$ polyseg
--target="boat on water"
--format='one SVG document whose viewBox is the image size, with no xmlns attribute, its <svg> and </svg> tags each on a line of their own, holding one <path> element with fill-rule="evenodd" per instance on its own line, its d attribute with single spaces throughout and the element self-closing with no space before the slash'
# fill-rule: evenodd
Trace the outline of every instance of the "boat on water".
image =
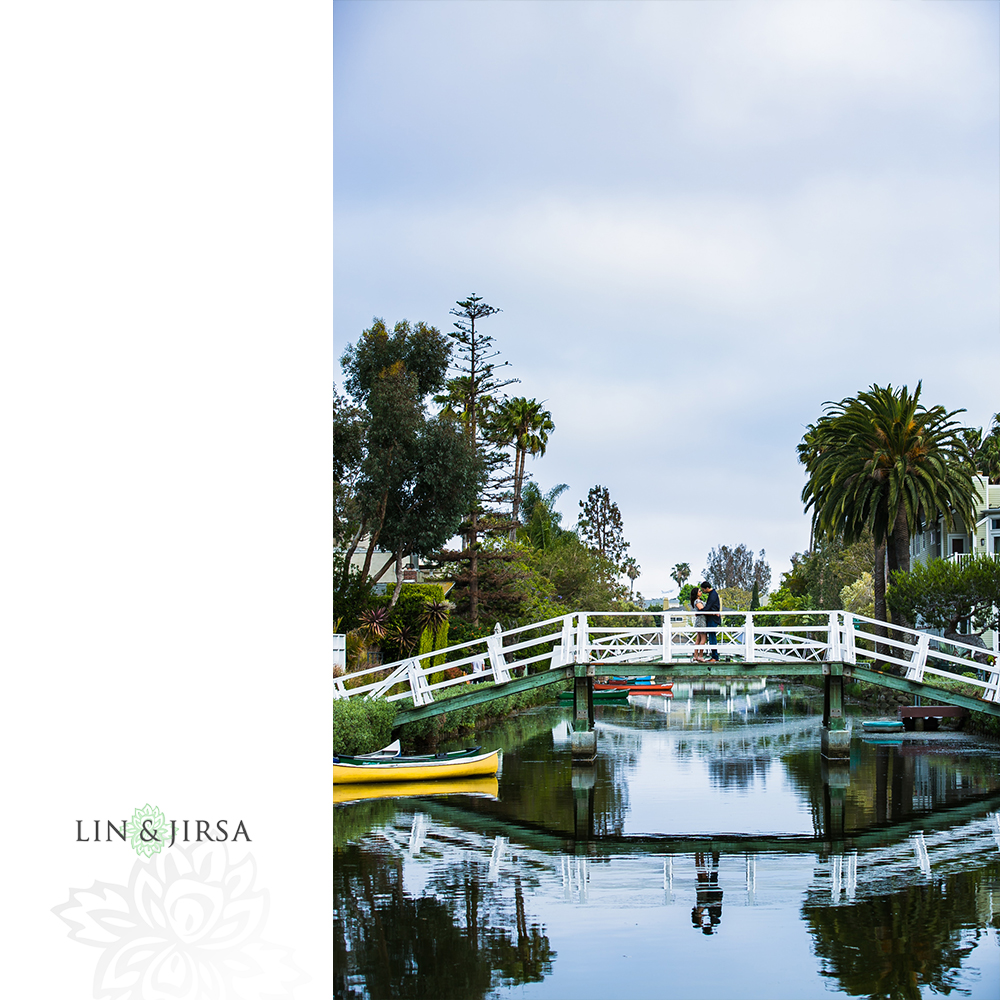
<svg viewBox="0 0 1000 1000">
<path fill-rule="evenodd" d="M 416 755 L 403 755 L 398 740 L 374 754 L 350 756 L 338 755 L 333 757 L 333 784 L 347 784 L 381 782 L 412 782 L 432 780 L 480 777 L 495 775 L 499 768 L 499 750 L 482 754 L 480 747 L 434 754 Z"/>
<path fill-rule="evenodd" d="M 598 690 L 596 686 L 593 695 L 594 702 L 626 702 L 630 693 L 629 688 L 617 688 L 610 690 Z M 572 691 L 564 691 L 559 694 L 559 703 L 572 703 L 574 696 Z"/>
<path fill-rule="evenodd" d="M 904 733 L 904 725 L 902 721 L 888 720 L 874 720 L 862 722 L 863 733 Z"/>
<path fill-rule="evenodd" d="M 332 790 L 333 803 L 338 804 L 380 798 L 397 798 L 452 795 L 463 795 L 486 799 L 497 799 L 499 795 L 498 779 L 494 776 L 450 779 L 437 779 L 430 783 L 426 781 L 394 781 L 335 783 Z"/>
<path fill-rule="evenodd" d="M 613 680 L 606 682 L 595 682 L 594 687 L 595 694 L 600 691 L 617 691 L 624 690 L 632 694 L 662 694 L 672 692 L 673 682 L 668 682 L 659 684 L 641 681 L 636 682 Z"/>
</svg>

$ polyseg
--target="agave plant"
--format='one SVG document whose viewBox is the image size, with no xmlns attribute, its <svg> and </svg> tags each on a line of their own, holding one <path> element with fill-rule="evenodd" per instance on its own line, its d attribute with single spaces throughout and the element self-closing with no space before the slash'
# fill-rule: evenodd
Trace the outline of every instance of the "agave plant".
<svg viewBox="0 0 1000 1000">
<path fill-rule="evenodd" d="M 426 601 L 418 617 L 418 623 L 422 629 L 430 628 L 435 637 L 448 620 L 450 612 L 455 607 L 451 601 L 441 600 L 443 601 Z"/>
<path fill-rule="evenodd" d="M 411 625 L 399 622 L 395 622 L 387 628 L 386 636 L 389 642 L 396 646 L 402 656 L 409 656 L 419 644 L 419 634 Z"/>
<path fill-rule="evenodd" d="M 386 637 L 389 624 L 389 611 L 384 605 L 364 610 L 359 616 L 359 629 L 368 639 L 380 640 Z"/>
</svg>

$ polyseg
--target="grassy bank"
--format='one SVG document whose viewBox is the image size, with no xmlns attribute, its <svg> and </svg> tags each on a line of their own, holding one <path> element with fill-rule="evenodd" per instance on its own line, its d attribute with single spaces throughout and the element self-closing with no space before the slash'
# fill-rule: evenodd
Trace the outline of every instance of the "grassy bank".
<svg viewBox="0 0 1000 1000">
<path fill-rule="evenodd" d="M 401 727 L 397 734 L 406 748 L 432 747 L 445 740 L 459 738 L 475 731 L 491 727 L 519 711 L 541 704 L 554 703 L 563 685 L 553 684 L 500 698 L 493 701 L 444 713 L 433 718 L 410 723 Z M 334 754 L 354 755 L 373 752 L 391 742 L 397 710 L 410 706 L 409 698 L 392 703 L 381 700 L 369 700 L 359 697 L 354 699 L 338 699 L 333 701 L 333 733 L 332 750 Z M 464 687 L 455 687 L 439 693 L 436 700 L 440 702 L 465 693 Z"/>
<path fill-rule="evenodd" d="M 442 741 L 463 736 L 476 731 L 490 727 L 521 710 L 541 704 L 553 703 L 564 686 L 557 683 L 515 694 L 463 709 L 443 713 L 435 717 L 406 724 L 398 732 L 404 745 L 433 746 Z M 438 695 L 437 701 L 446 700 L 445 695 L 453 697 L 466 693 L 460 688 L 452 688 Z"/>
</svg>

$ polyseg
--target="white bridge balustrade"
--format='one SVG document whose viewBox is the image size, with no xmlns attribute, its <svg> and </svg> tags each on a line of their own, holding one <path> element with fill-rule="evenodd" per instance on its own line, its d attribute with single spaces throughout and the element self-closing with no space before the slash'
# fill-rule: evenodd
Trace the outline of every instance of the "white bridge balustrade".
<svg viewBox="0 0 1000 1000">
<path fill-rule="evenodd" d="M 490 680 L 499 686 L 524 675 L 534 663 L 553 669 L 579 664 L 640 664 L 677 674 L 694 659 L 696 633 L 694 613 L 673 609 L 664 613 L 632 612 L 579 612 L 507 630 L 497 625 L 492 635 L 401 660 L 335 677 L 334 698 L 381 697 L 391 701 L 409 698 L 415 707 L 430 704 L 440 693 L 475 680 Z M 833 662 L 851 665 L 873 660 L 903 669 L 906 679 L 932 683 L 935 676 L 982 689 L 981 700 L 1000 704 L 1000 665 L 992 651 L 921 631 L 883 623 L 844 611 L 780 612 L 722 612 L 723 625 L 714 629 L 718 645 L 697 647 L 704 656 L 715 651 L 739 672 L 740 664 L 774 666 Z M 453 667 L 462 672 L 457 676 L 445 677 Z"/>
</svg>

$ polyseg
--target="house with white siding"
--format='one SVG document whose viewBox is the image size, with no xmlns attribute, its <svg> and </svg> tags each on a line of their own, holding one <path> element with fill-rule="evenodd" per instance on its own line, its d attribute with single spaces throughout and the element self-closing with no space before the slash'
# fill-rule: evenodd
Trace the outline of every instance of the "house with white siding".
<svg viewBox="0 0 1000 1000">
<path fill-rule="evenodd" d="M 990 484 L 985 477 L 977 475 L 973 477 L 974 495 L 973 499 L 974 521 L 969 525 L 956 517 L 954 524 L 946 526 L 944 517 L 940 516 L 935 522 L 925 524 L 923 531 L 912 533 L 910 541 L 911 566 L 935 558 L 960 558 L 972 555 L 989 555 L 1000 559 L 1000 484 Z"/>
</svg>

